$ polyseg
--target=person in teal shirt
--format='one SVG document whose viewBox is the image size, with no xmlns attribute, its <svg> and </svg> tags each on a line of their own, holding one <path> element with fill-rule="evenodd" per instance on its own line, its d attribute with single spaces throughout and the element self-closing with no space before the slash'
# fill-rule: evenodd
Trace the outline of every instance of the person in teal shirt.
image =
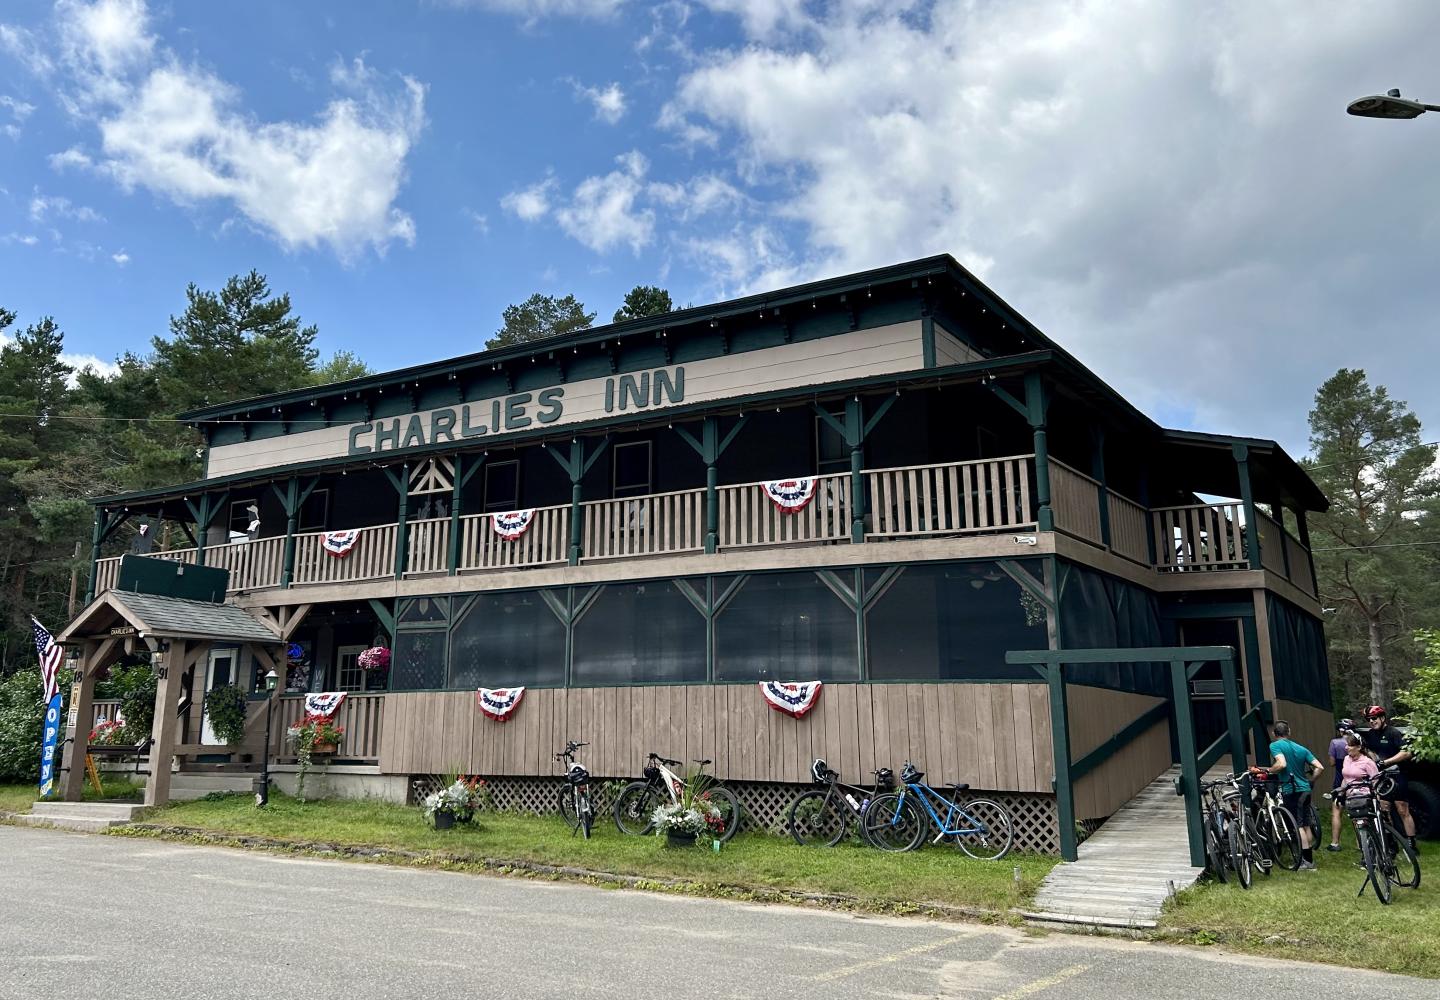
<svg viewBox="0 0 1440 1000">
<path fill-rule="evenodd" d="M 1272 763 L 1265 770 L 1269 773 L 1279 775 L 1281 796 L 1285 806 L 1295 818 L 1300 831 L 1302 854 L 1301 870 L 1315 870 L 1313 851 L 1314 839 L 1312 809 L 1312 780 L 1324 771 L 1324 767 L 1308 749 L 1292 740 L 1290 727 L 1286 721 L 1276 721 L 1272 726 L 1273 738 L 1270 748 Z"/>
</svg>

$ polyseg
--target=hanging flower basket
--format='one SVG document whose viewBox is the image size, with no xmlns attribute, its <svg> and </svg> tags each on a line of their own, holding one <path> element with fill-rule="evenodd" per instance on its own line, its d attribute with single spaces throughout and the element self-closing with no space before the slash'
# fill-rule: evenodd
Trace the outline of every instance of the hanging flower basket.
<svg viewBox="0 0 1440 1000">
<path fill-rule="evenodd" d="M 391 652 L 388 648 L 381 646 L 375 646 L 362 651 L 357 658 L 357 665 L 368 672 L 376 672 L 385 670 L 391 664 Z"/>
</svg>

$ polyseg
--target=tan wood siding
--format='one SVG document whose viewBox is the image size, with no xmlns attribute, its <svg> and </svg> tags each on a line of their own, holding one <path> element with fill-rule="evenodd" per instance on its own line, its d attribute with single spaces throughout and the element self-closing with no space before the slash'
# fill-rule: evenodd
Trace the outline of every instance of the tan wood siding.
<svg viewBox="0 0 1440 1000">
<path fill-rule="evenodd" d="M 814 710 L 799 721 L 767 707 L 754 685 L 700 685 L 529 690 L 510 722 L 499 724 L 478 714 L 472 692 L 422 692 L 385 695 L 385 723 L 378 742 L 379 767 L 386 773 L 442 773 L 456 769 L 478 774 L 543 775 L 559 773 L 551 755 L 569 739 L 589 743 L 579 758 L 599 777 L 638 775 L 648 750 L 683 760 L 712 758 L 714 774 L 731 780 L 807 782 L 812 758 L 822 756 L 848 780 L 868 780 L 871 769 L 884 766 L 898 771 L 905 760 L 912 760 L 935 783 L 961 781 L 992 790 L 1051 792 L 1053 775 L 1047 701 L 1041 684 L 945 684 L 828 684 Z"/>
<path fill-rule="evenodd" d="M 1171 765 L 1168 721 L 1162 719 L 1100 766 L 1075 783 L 1075 814 L 1078 819 L 1107 818 Z M 1068 685 L 1067 692 L 1070 732 L 1071 760 L 1079 760 L 1162 700 L 1155 697 L 1078 685 Z"/>
<path fill-rule="evenodd" d="M 918 369 L 923 365 L 919 320 L 904 323 L 666 367 L 670 371 L 683 366 L 685 374 L 684 403 L 688 404 Z M 209 478 L 261 469 L 346 456 L 351 424 L 226 445 L 211 447 L 206 471 Z M 604 412 L 605 378 L 597 378 L 566 384 L 564 388 L 564 412 L 550 427 L 558 428 L 615 415 Z M 490 399 L 469 403 L 476 416 L 488 421 Z M 419 412 L 424 428 L 429 431 L 432 413 L 455 410 L 455 406 Z M 637 416 L 669 405 L 664 403 L 636 411 Z M 399 415 L 402 433 L 413 414 Z M 486 441 L 506 438 L 503 434 L 484 436 Z"/>
<path fill-rule="evenodd" d="M 970 346 L 937 325 L 934 331 L 936 364 L 941 367 L 984 360 L 984 356 Z"/>
</svg>

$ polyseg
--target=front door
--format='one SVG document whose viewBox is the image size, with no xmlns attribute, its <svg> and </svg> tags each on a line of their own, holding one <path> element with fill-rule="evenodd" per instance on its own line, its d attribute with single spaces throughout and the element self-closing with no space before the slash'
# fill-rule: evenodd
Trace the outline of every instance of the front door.
<svg viewBox="0 0 1440 1000">
<path fill-rule="evenodd" d="M 215 688 L 236 683 L 236 651 L 232 649 L 217 649 L 210 652 L 206 669 L 204 690 L 206 694 Z M 216 735 L 211 727 L 207 711 L 202 718 L 201 743 L 207 745 L 221 745 L 222 741 Z"/>
<path fill-rule="evenodd" d="M 1222 672 L 1218 663 L 1206 663 L 1191 681 L 1197 744 L 1197 750 L 1204 750 L 1227 729 Z M 1236 651 L 1235 669 L 1242 710 L 1247 706 L 1241 625 L 1240 619 L 1197 619 L 1181 622 L 1180 633 L 1182 644 L 1188 646 L 1232 646 Z"/>
</svg>

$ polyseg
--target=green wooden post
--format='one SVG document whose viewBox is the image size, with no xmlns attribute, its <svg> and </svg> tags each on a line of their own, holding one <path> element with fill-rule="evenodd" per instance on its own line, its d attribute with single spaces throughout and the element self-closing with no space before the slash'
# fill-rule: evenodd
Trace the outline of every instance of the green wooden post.
<svg viewBox="0 0 1440 1000">
<path fill-rule="evenodd" d="M 1188 674 L 1184 660 L 1171 661 L 1172 696 L 1174 707 L 1181 772 L 1182 791 L 1186 801 L 1186 819 L 1192 866 L 1204 867 L 1206 863 L 1200 797 L 1200 776 L 1198 767 L 1195 728 L 1190 695 Z"/>
<path fill-rule="evenodd" d="M 409 463 L 402 465 L 398 483 L 392 476 L 392 481 L 396 486 L 399 495 L 398 506 L 394 576 L 397 579 L 403 578 L 407 565 L 408 539 L 408 507 L 409 485 Z"/>
<path fill-rule="evenodd" d="M 1047 425 L 1049 401 L 1039 372 L 1028 372 L 1025 377 L 1025 403 L 1028 421 L 1032 428 L 1036 483 L 1037 525 L 1039 531 L 1053 531 L 1054 527 L 1049 470 Z"/>
<path fill-rule="evenodd" d="M 845 403 L 845 416 L 846 442 L 850 449 L 851 459 L 851 502 L 852 508 L 851 529 L 852 543 L 864 542 L 865 488 L 863 471 L 864 465 L 863 445 L 865 436 L 863 406 L 858 397 L 853 397 Z"/>
<path fill-rule="evenodd" d="M 1313 581 L 1312 594 L 1318 594 L 1318 579 L 1316 575 L 1313 556 L 1305 511 L 1297 508 L 1296 512 L 1298 538 L 1305 550 L 1306 557 L 1309 568 L 1311 581 Z"/>
<path fill-rule="evenodd" d="M 196 549 L 196 564 L 200 566 L 206 565 L 206 555 L 209 526 L 214 517 L 214 512 L 212 508 L 212 497 L 208 494 L 202 494 L 197 518 Z"/>
<path fill-rule="evenodd" d="M 1047 680 L 1049 692 L 1055 774 L 1055 787 L 1060 846 L 1063 860 L 1072 862 L 1078 859 L 1078 843 L 1074 802 L 1074 791 L 1071 776 L 1071 759 L 1068 726 L 1068 710 L 1062 664 L 1052 660 L 1047 666 Z"/>
<path fill-rule="evenodd" d="M 719 516 L 718 493 L 718 476 L 719 438 L 718 417 L 706 416 L 702 426 L 701 456 L 706 465 L 706 525 L 705 552 L 713 554 L 718 551 Z"/>
<path fill-rule="evenodd" d="M 1233 773 L 1241 774 L 1247 766 L 1245 742 L 1239 693 L 1234 659 L 1232 657 L 1220 660 L 1223 683 L 1228 741 L 1230 745 Z"/>
<path fill-rule="evenodd" d="M 98 577 L 98 561 L 100 557 L 103 535 L 108 517 L 108 512 L 103 508 L 97 508 L 94 517 L 90 566 L 84 604 L 87 606 L 94 600 Z"/>
<path fill-rule="evenodd" d="M 572 487 L 572 494 L 570 524 L 570 544 L 569 565 L 578 565 L 583 552 L 582 538 L 583 524 L 583 510 L 582 505 L 583 493 L 582 482 L 584 471 L 584 445 L 577 439 L 572 442 L 570 456 Z"/>
<path fill-rule="evenodd" d="M 1111 544 L 1111 527 L 1105 457 L 1105 433 L 1102 425 L 1091 425 L 1092 449 L 1092 476 L 1098 481 L 1097 500 L 1102 544 L 1109 548 Z"/>
<path fill-rule="evenodd" d="M 1280 526 L 1281 536 L 1277 543 L 1280 548 L 1284 573 L 1287 580 L 1293 579 L 1290 561 L 1290 548 L 1286 543 L 1285 507 L 1277 502 L 1274 506 L 1277 522 Z"/>
<path fill-rule="evenodd" d="M 281 587 L 291 587 L 293 579 L 296 545 L 295 535 L 297 528 L 300 503 L 299 496 L 299 483 L 297 478 L 291 477 L 287 483 L 284 502 L 287 517 L 283 559 Z"/>
<path fill-rule="evenodd" d="M 1138 501 L 1144 510 L 1147 553 L 1150 567 L 1155 567 L 1157 563 L 1157 542 L 1155 526 L 1155 517 L 1150 508 L 1151 504 L 1149 485 L 1149 472 L 1147 467 L 1142 466 L 1140 472 Z"/>
<path fill-rule="evenodd" d="M 447 560 L 447 573 L 452 576 L 457 575 L 459 559 L 460 514 L 462 501 L 463 471 L 463 456 L 457 454 L 454 460 L 452 490 L 452 499 L 450 515 Z"/>
<path fill-rule="evenodd" d="M 1261 553 L 1261 542 L 1259 537 L 1258 522 L 1248 465 L 1248 445 L 1237 443 L 1232 446 L 1232 452 L 1236 461 L 1239 484 L 1245 520 L 1245 533 L 1248 562 L 1251 569 L 1258 570 L 1262 568 Z"/>
</svg>

